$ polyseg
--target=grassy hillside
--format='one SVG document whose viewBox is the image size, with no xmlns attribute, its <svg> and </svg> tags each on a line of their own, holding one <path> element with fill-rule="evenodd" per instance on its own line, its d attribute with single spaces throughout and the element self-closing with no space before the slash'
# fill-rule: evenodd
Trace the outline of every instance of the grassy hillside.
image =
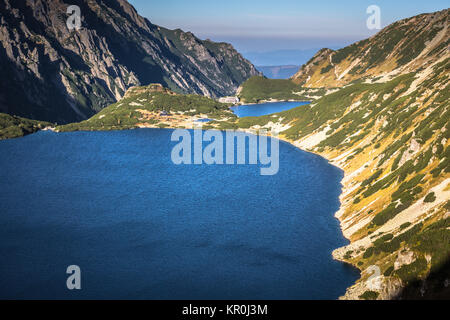
<svg viewBox="0 0 450 320">
<path fill-rule="evenodd" d="M 162 127 L 170 126 L 176 119 L 179 123 L 190 118 L 197 116 L 213 118 L 235 118 L 235 115 L 229 110 L 230 105 L 218 102 L 207 97 L 196 95 L 179 95 L 157 84 L 152 84 L 145 87 L 136 87 L 129 89 L 124 98 L 118 102 L 104 109 L 96 115 L 85 121 L 80 122 L 57 127 L 57 131 L 100 130 L 120 130 L 134 128 L 141 126 Z"/>
<path fill-rule="evenodd" d="M 240 119 L 227 126 L 255 130 L 262 127 L 280 131 L 281 137 L 302 148 L 322 155 L 345 171 L 341 210 L 337 213 L 344 235 L 352 241 L 350 245 L 336 250 L 333 254 L 335 258 L 352 264 L 361 270 L 361 279 L 346 292 L 346 299 L 386 299 L 408 296 L 450 296 L 450 292 L 443 282 L 438 283 L 435 279 L 449 273 L 443 269 L 450 263 L 450 94 L 449 9 L 434 13 L 426 14 L 396 22 L 369 39 L 361 41 L 337 51 L 322 49 L 289 81 L 273 83 L 252 78 L 243 87 L 244 95 L 254 100 L 291 93 L 299 87 L 316 88 L 322 92 L 327 88 L 339 88 L 325 93 L 308 107 L 301 107 L 270 116 Z M 375 289 L 370 284 L 373 267 L 379 268 L 381 287 Z M 222 123 L 221 128 L 228 127 Z"/>
<path fill-rule="evenodd" d="M 238 96 L 243 103 L 256 103 L 264 101 L 277 100 L 285 100 L 308 101 L 313 100 L 321 96 L 325 93 L 325 90 L 319 89 L 307 89 L 300 86 L 289 80 L 283 79 L 269 79 L 257 76 L 251 78 L 242 84 L 238 91 Z"/>
<path fill-rule="evenodd" d="M 0 113 L 0 140 L 21 137 L 33 133 L 46 127 L 52 125 L 47 122 L 36 121 Z"/>
<path fill-rule="evenodd" d="M 349 246 L 335 251 L 334 256 L 358 267 L 362 272 L 362 277 L 355 286 L 349 289 L 346 297 L 355 299 L 373 296 L 367 284 L 370 275 L 369 268 L 374 265 L 381 269 L 382 288 L 376 292 L 378 298 L 393 298 L 401 288 L 428 275 L 441 268 L 450 258 L 450 97 L 449 93 L 450 59 L 448 58 L 418 73 L 408 73 L 382 83 L 361 83 L 347 86 L 314 102 L 310 107 L 301 107 L 270 116 L 238 119 L 237 127 L 257 129 L 261 127 L 274 128 L 283 126 L 282 137 L 300 147 L 322 155 L 346 171 L 341 209 L 337 215 L 341 221 L 344 234 L 353 242 Z"/>
<path fill-rule="evenodd" d="M 392 24 L 370 38 L 356 43 L 336 51 L 325 49 L 321 50 L 318 54 L 299 70 L 297 74 L 292 78 L 295 83 L 308 87 L 339 87 L 360 79 L 375 78 L 389 73 L 393 76 L 410 72 L 415 72 L 435 62 L 447 53 L 450 42 L 450 32 L 448 25 L 450 8 L 439 12 L 425 14 L 402 20 Z"/>
</svg>

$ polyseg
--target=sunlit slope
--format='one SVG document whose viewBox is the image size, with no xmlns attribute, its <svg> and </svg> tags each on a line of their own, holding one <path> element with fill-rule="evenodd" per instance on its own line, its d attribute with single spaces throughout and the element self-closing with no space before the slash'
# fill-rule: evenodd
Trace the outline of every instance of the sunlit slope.
<svg viewBox="0 0 450 320">
<path fill-rule="evenodd" d="M 302 107 L 271 116 L 255 119 L 241 119 L 240 124 L 246 128 L 284 128 L 280 135 L 301 148 L 321 154 L 332 162 L 345 170 L 344 191 L 342 198 L 342 207 L 338 214 L 345 236 L 352 240 L 352 245 L 335 251 L 335 257 L 352 263 L 362 270 L 362 279 L 346 293 L 348 298 L 371 297 L 392 298 L 409 282 L 426 277 L 430 271 L 436 270 L 450 258 L 450 161 L 449 139 L 450 131 L 449 74 L 450 62 L 449 57 L 419 72 L 404 74 L 384 83 L 367 83 L 353 84 L 318 100 L 309 107 Z M 373 292 L 365 282 L 371 274 L 368 268 L 373 265 L 380 267 L 382 288 Z"/>
<path fill-rule="evenodd" d="M 439 12 L 424 14 L 396 22 L 381 31 L 371 38 L 358 42 L 337 51 L 326 49 L 320 51 L 291 78 L 294 82 L 306 87 L 339 87 L 350 83 L 354 81 L 370 79 L 372 81 L 379 77 L 394 77 L 400 74 L 417 71 L 434 63 L 447 53 L 450 42 L 449 17 L 450 10 L 448 9 Z"/>
<path fill-rule="evenodd" d="M 238 89 L 237 94 L 242 103 L 259 103 L 269 101 L 280 101 L 282 100 L 287 101 L 291 100 L 298 101 L 310 101 L 321 97 L 328 91 L 324 89 L 305 88 L 297 84 L 290 80 L 284 79 L 270 79 L 260 76 L 255 76 L 244 82 Z"/>
<path fill-rule="evenodd" d="M 192 127 L 197 119 L 206 118 L 222 119 L 227 120 L 236 118 L 229 108 L 230 105 L 218 102 L 208 97 L 197 95 L 185 95 L 175 93 L 159 84 L 151 84 L 147 86 L 130 88 L 120 101 L 107 107 L 97 114 L 89 119 L 78 123 L 74 123 L 57 127 L 56 131 L 76 131 L 119 130 L 137 128 Z"/>
</svg>

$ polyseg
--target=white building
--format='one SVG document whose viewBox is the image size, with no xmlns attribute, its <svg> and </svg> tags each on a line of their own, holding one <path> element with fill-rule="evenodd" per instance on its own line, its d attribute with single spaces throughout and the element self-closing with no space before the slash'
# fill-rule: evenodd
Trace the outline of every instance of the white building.
<svg viewBox="0 0 450 320">
<path fill-rule="evenodd" d="M 238 104 L 240 100 L 239 99 L 239 98 L 234 96 L 232 97 L 223 97 L 219 98 L 219 100 L 218 101 L 222 103 L 227 103 Z"/>
</svg>

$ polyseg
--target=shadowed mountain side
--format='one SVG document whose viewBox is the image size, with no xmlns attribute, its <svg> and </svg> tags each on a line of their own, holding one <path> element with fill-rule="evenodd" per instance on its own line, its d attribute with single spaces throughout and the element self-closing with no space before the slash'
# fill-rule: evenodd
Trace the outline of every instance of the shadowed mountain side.
<svg viewBox="0 0 450 320">
<path fill-rule="evenodd" d="M 191 93 L 214 97 L 233 95 L 240 84 L 252 76 L 260 74 L 250 62 L 242 57 L 230 44 L 198 39 L 191 33 L 179 29 L 171 30 L 153 24 L 139 15 L 126 0 L 72 0 L 40 0 L 36 1 L 14 0 L 0 1 L 0 70 L 3 76 L 0 84 L 0 112 L 35 119 L 63 123 L 78 121 L 89 118 L 105 107 L 121 99 L 129 87 L 159 83 L 179 93 Z M 69 30 L 66 24 L 68 18 L 67 9 L 70 5 L 79 6 L 81 15 L 81 29 Z"/>
<path fill-rule="evenodd" d="M 402 300 L 446 300 L 450 299 L 450 256 L 446 263 L 445 263 L 440 267 L 430 273 L 428 277 L 424 280 L 417 280 L 411 283 L 404 288 L 395 299 Z"/>
</svg>

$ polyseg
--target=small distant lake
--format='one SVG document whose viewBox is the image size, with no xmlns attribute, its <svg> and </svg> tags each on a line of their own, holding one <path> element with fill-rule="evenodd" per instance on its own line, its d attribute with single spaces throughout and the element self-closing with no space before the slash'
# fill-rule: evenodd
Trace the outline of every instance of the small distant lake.
<svg viewBox="0 0 450 320">
<path fill-rule="evenodd" d="M 204 118 L 200 119 L 199 119 L 194 122 L 205 123 L 213 121 L 212 119 Z"/>
<path fill-rule="evenodd" d="M 307 105 L 311 102 L 269 102 L 271 103 L 266 103 L 247 105 L 243 105 L 239 106 L 231 107 L 231 109 L 239 118 L 246 117 L 257 116 L 261 116 L 280 112 L 292 109 L 297 107 Z"/>
<path fill-rule="evenodd" d="M 42 132 L 18 139 L 0 141 L 0 299 L 328 299 L 337 299 L 360 276 L 355 269 L 332 259 L 332 250 L 349 243 L 342 235 L 334 215 L 340 205 L 339 198 L 343 173 L 321 157 L 302 151 L 287 143 L 280 142 L 280 169 L 277 175 L 261 177 L 259 165 L 175 165 L 171 160 L 171 130 L 157 129 L 140 129 L 126 131 L 58 133 Z M 66 268 L 77 264 L 81 269 L 81 290 L 69 291 L 66 287 Z"/>
</svg>

